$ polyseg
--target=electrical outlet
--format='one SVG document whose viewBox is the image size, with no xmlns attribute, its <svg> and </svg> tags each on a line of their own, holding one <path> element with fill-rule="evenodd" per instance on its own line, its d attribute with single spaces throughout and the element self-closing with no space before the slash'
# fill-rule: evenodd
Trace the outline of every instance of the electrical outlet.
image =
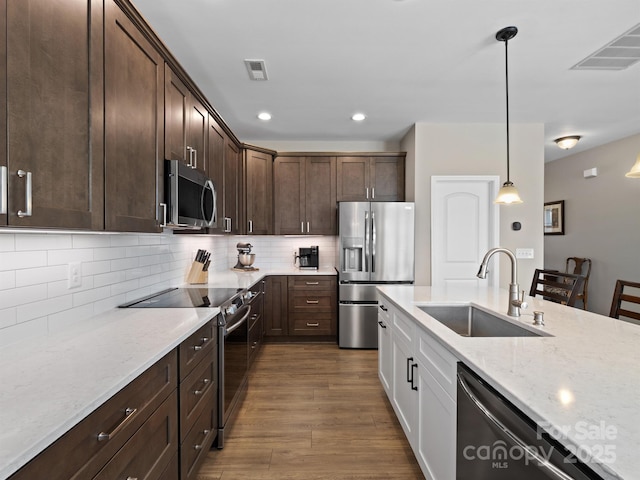
<svg viewBox="0 0 640 480">
<path fill-rule="evenodd" d="M 516 258 L 519 259 L 534 259 L 534 249 L 532 248 L 517 248 L 516 251 Z"/>
<path fill-rule="evenodd" d="M 81 266 L 81 262 L 70 262 L 68 265 L 68 289 L 76 288 L 80 287 L 82 283 Z"/>
</svg>

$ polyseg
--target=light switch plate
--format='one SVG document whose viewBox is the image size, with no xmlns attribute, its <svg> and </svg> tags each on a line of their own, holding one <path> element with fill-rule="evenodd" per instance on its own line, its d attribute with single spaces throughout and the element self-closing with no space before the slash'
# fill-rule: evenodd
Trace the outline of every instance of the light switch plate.
<svg viewBox="0 0 640 480">
<path fill-rule="evenodd" d="M 80 287 L 82 283 L 81 266 L 81 262 L 70 262 L 68 265 L 68 289 L 76 288 Z"/>
<path fill-rule="evenodd" d="M 516 251 L 516 258 L 519 259 L 534 259 L 534 249 L 532 248 L 517 248 Z"/>
</svg>

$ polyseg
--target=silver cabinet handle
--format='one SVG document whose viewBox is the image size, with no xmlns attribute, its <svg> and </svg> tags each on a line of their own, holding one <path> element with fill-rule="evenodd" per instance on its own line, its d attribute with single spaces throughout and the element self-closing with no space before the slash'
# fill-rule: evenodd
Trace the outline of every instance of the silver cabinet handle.
<svg viewBox="0 0 640 480">
<path fill-rule="evenodd" d="M 188 153 L 188 157 L 187 166 L 191 167 L 192 165 L 192 148 L 189 146 L 187 146 L 186 149 Z"/>
<path fill-rule="evenodd" d="M 194 161 L 192 167 L 192 168 L 196 169 L 197 167 L 197 150 L 195 149 L 193 149 L 194 157 Z"/>
<path fill-rule="evenodd" d="M 301 233 L 304 233 L 304 222 L 301 222 Z"/>
<path fill-rule="evenodd" d="M 203 380 L 203 384 L 202 389 L 198 390 L 194 390 L 193 393 L 195 396 L 201 395 L 206 391 L 207 387 L 207 386 L 210 382 L 211 381 L 207 378 L 206 378 L 204 379 Z"/>
<path fill-rule="evenodd" d="M 308 327 L 319 327 L 319 323 L 318 322 L 314 323 L 307 322 L 306 325 Z"/>
<path fill-rule="evenodd" d="M 20 218 L 32 216 L 32 172 L 26 172 L 23 170 L 18 170 L 17 173 L 18 177 L 22 178 L 26 176 L 25 197 L 25 211 L 18 210 L 17 214 Z"/>
<path fill-rule="evenodd" d="M 225 224 L 225 228 L 224 232 L 226 233 L 230 233 L 232 230 L 232 219 L 229 217 L 224 217 Z"/>
<path fill-rule="evenodd" d="M 309 304 L 318 304 L 319 302 L 319 300 L 306 300 L 306 303 Z"/>
<path fill-rule="evenodd" d="M 371 214 L 371 229 L 372 233 L 371 246 L 372 250 L 371 259 L 371 272 L 374 273 L 375 271 L 376 249 L 376 231 L 375 214 L 373 211 Z"/>
<path fill-rule="evenodd" d="M 375 187 L 372 187 L 372 197 L 370 198 L 375 199 Z"/>
<path fill-rule="evenodd" d="M 458 383 L 468 397 L 483 414 L 500 430 L 522 449 L 532 458 L 536 460 L 540 466 L 546 468 L 557 480 L 572 480 L 572 477 L 566 474 L 560 470 L 554 465 L 540 455 L 535 448 L 533 449 L 517 436 L 496 417 L 488 409 L 471 391 L 466 381 L 460 373 L 458 373 Z"/>
<path fill-rule="evenodd" d="M 369 199 L 369 187 L 366 187 L 366 199 Z"/>
<path fill-rule="evenodd" d="M 251 220 L 249 220 L 249 233 L 253 233 L 253 221 Z"/>
<path fill-rule="evenodd" d="M 311 222 L 307 221 L 307 233 L 310 233 L 310 223 Z"/>
<path fill-rule="evenodd" d="M 160 207 L 164 208 L 163 209 L 162 221 L 160 225 L 162 228 L 166 227 L 167 223 L 167 204 L 165 203 L 160 203 Z"/>
<path fill-rule="evenodd" d="M 7 175 L 7 166 L 0 166 L 0 214 L 7 214 L 8 210 L 7 204 L 8 202 L 7 198 L 8 198 L 7 192 L 8 188 Z"/>
<path fill-rule="evenodd" d="M 199 345 L 194 345 L 193 348 L 194 351 L 200 351 L 209 340 L 209 338 L 207 337 L 202 337 L 201 340 L 202 343 Z"/>
<path fill-rule="evenodd" d="M 306 285 L 319 285 L 319 282 L 318 281 L 314 282 L 312 282 L 306 281 L 306 283 L 305 281 Z"/>
<path fill-rule="evenodd" d="M 126 480 L 138 480 L 138 477 L 134 477 L 128 476 Z"/>
<path fill-rule="evenodd" d="M 195 450 L 201 450 L 203 447 L 203 445 L 201 444 L 197 444 L 193 446 Z M 203 433 L 205 440 L 210 431 L 209 429 L 208 429 L 206 429 L 201 432 Z"/>
<path fill-rule="evenodd" d="M 369 246 L 370 242 L 369 237 L 369 213 L 367 210 L 365 213 L 364 230 L 365 228 L 365 243 L 364 254 L 365 266 L 364 271 L 369 273 Z"/>
<path fill-rule="evenodd" d="M 109 440 L 115 436 L 119 431 L 123 429 L 126 424 L 132 419 L 137 411 L 137 408 L 125 408 L 125 416 L 123 420 L 109 433 L 102 432 L 98 434 L 97 439 L 99 441 L 105 441 Z"/>
</svg>

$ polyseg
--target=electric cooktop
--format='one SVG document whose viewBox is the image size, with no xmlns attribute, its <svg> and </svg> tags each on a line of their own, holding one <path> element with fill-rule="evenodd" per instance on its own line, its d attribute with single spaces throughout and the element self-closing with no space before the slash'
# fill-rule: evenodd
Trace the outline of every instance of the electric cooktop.
<svg viewBox="0 0 640 480">
<path fill-rule="evenodd" d="M 180 308 L 219 307 L 230 300 L 244 289 L 226 288 L 172 288 L 120 305 L 119 308 Z"/>
</svg>

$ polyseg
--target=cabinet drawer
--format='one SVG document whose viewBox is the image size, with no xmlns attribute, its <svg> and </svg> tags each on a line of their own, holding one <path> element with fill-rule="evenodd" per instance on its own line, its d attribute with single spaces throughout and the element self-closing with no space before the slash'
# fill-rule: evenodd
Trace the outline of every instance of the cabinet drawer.
<svg viewBox="0 0 640 480">
<path fill-rule="evenodd" d="M 160 478 L 178 448 L 177 427 L 177 394 L 175 390 L 148 419 L 142 426 L 94 478 L 94 480 L 106 480 L 135 478 L 152 480 Z"/>
<path fill-rule="evenodd" d="M 82 480 L 93 477 L 106 463 L 131 437 L 152 413 L 177 387 L 177 353 L 174 349 L 69 431 L 11 477 L 11 480 L 30 480 L 38 478 L 45 478 L 49 480 L 66 479 Z M 100 433 L 108 434 L 109 438 L 97 439 Z M 127 408 L 131 412 L 127 415 Z"/>
<path fill-rule="evenodd" d="M 181 382 L 204 357 L 211 358 L 212 354 L 212 348 L 216 341 L 217 326 L 215 325 L 216 319 L 214 318 L 180 344 L 179 351 L 180 373 Z"/>
<path fill-rule="evenodd" d="M 336 309 L 336 293 L 331 291 L 316 291 L 312 292 L 300 291 L 295 291 L 290 295 L 289 302 L 289 312 L 306 312 L 310 311 L 317 312 L 330 312 Z"/>
<path fill-rule="evenodd" d="M 180 472 L 179 471 L 180 466 L 179 465 L 178 454 L 176 452 L 170 461 L 168 465 L 158 479 L 159 480 L 178 480 Z"/>
<path fill-rule="evenodd" d="M 217 413 L 210 403 L 209 407 L 203 411 L 196 420 L 192 428 L 186 436 L 181 446 L 181 479 L 184 480 L 195 478 L 200 465 L 210 448 L 216 435 L 217 424 L 216 419 Z"/>
<path fill-rule="evenodd" d="M 327 290 L 336 289 L 336 281 L 335 277 L 329 276 L 289 276 L 289 289 L 316 289 Z"/>
<path fill-rule="evenodd" d="M 331 335 L 335 334 L 334 321 L 334 315 L 330 313 L 328 314 L 297 314 L 290 317 L 290 335 Z"/>
<path fill-rule="evenodd" d="M 213 403 L 213 396 L 217 390 L 216 373 L 216 366 L 211 357 L 200 363 L 184 381 L 180 385 L 180 426 L 181 433 L 180 437 L 182 441 L 189 430 L 190 430 L 195 420 L 204 408 L 210 407 Z"/>
</svg>

